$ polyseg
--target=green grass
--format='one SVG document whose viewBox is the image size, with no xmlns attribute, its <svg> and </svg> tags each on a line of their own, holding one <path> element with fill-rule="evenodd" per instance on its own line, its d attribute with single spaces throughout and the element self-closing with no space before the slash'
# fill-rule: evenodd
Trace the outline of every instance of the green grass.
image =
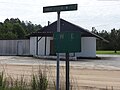
<svg viewBox="0 0 120 90">
<path fill-rule="evenodd" d="M 120 55 L 120 51 L 116 51 L 118 52 L 116 53 L 113 51 L 96 51 L 96 54 L 109 54 Z"/>
</svg>

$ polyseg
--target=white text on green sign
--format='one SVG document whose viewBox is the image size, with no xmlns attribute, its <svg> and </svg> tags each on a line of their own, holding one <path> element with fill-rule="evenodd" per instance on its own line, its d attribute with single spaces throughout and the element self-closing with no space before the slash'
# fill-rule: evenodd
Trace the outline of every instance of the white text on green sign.
<svg viewBox="0 0 120 90">
<path fill-rule="evenodd" d="M 81 50 L 81 37 L 80 33 L 76 32 L 58 32 L 54 33 L 54 40 L 55 52 L 60 53 L 65 53 L 76 52 L 80 52 Z"/>
</svg>

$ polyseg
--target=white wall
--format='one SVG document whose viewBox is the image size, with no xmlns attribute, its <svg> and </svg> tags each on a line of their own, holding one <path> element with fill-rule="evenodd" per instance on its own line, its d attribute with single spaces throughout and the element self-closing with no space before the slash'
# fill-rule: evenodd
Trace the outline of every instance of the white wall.
<svg viewBox="0 0 120 90">
<path fill-rule="evenodd" d="M 38 43 L 38 55 L 44 56 L 43 55 L 45 55 L 45 37 L 42 37 L 42 38 L 40 37 L 37 38 L 40 39 L 39 43 Z M 35 56 L 36 55 L 36 42 L 37 40 L 36 40 L 36 37 L 30 37 L 30 54 Z M 46 55 L 49 55 L 50 54 L 50 40 L 54 39 L 52 37 L 47 37 L 47 39 L 46 39 Z M 41 39 L 40 38 L 41 38 Z"/>
<path fill-rule="evenodd" d="M 41 37 L 43 38 L 39 37 L 41 38 L 39 42 L 38 43 L 38 55 L 44 55 L 45 49 L 45 37 Z M 39 39 L 39 38 L 38 37 L 38 39 Z"/>
<path fill-rule="evenodd" d="M 50 53 L 50 40 L 53 40 L 53 37 L 47 37 L 47 42 L 46 51 L 46 55 L 49 55 Z"/>
<path fill-rule="evenodd" d="M 81 52 L 79 53 L 75 53 L 75 56 L 78 57 L 96 57 L 96 38 L 94 37 L 82 37 L 81 40 Z M 41 37 L 43 38 L 39 41 L 38 48 L 38 55 L 42 55 L 42 56 L 46 54 L 44 54 L 45 52 L 44 53 L 45 49 L 45 37 Z M 32 55 L 36 55 L 36 37 L 31 37 L 30 40 L 30 54 Z M 47 49 L 46 55 L 49 55 L 50 53 L 50 40 L 54 39 L 51 37 L 47 37 L 47 42 L 46 51 Z M 74 54 L 71 54 L 72 57 Z M 59 55 L 63 55 L 65 54 L 61 54 Z"/>
<path fill-rule="evenodd" d="M 75 56 L 80 57 L 96 57 L 96 38 L 94 37 L 82 37 L 81 40 L 81 53 L 76 53 Z"/>
</svg>

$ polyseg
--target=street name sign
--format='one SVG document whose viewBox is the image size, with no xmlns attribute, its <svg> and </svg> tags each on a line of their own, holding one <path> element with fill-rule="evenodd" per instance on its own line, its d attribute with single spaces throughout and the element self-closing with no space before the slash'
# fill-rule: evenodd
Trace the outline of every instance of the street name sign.
<svg viewBox="0 0 120 90">
<path fill-rule="evenodd" d="M 55 32 L 54 35 L 54 40 L 55 52 L 58 53 L 70 53 L 81 52 L 81 34 L 77 32 Z"/>
<path fill-rule="evenodd" d="M 43 13 L 51 12 L 55 12 L 66 11 L 70 11 L 77 10 L 77 4 L 69 4 L 67 5 L 63 5 L 51 6 L 43 7 Z"/>
</svg>

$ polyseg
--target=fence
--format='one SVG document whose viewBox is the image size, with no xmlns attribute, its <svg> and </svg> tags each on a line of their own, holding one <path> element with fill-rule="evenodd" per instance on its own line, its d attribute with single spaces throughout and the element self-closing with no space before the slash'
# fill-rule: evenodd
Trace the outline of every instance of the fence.
<svg viewBox="0 0 120 90">
<path fill-rule="evenodd" d="M 30 55 L 30 40 L 26 39 L 24 40 L 0 40 L 0 55 Z"/>
</svg>

